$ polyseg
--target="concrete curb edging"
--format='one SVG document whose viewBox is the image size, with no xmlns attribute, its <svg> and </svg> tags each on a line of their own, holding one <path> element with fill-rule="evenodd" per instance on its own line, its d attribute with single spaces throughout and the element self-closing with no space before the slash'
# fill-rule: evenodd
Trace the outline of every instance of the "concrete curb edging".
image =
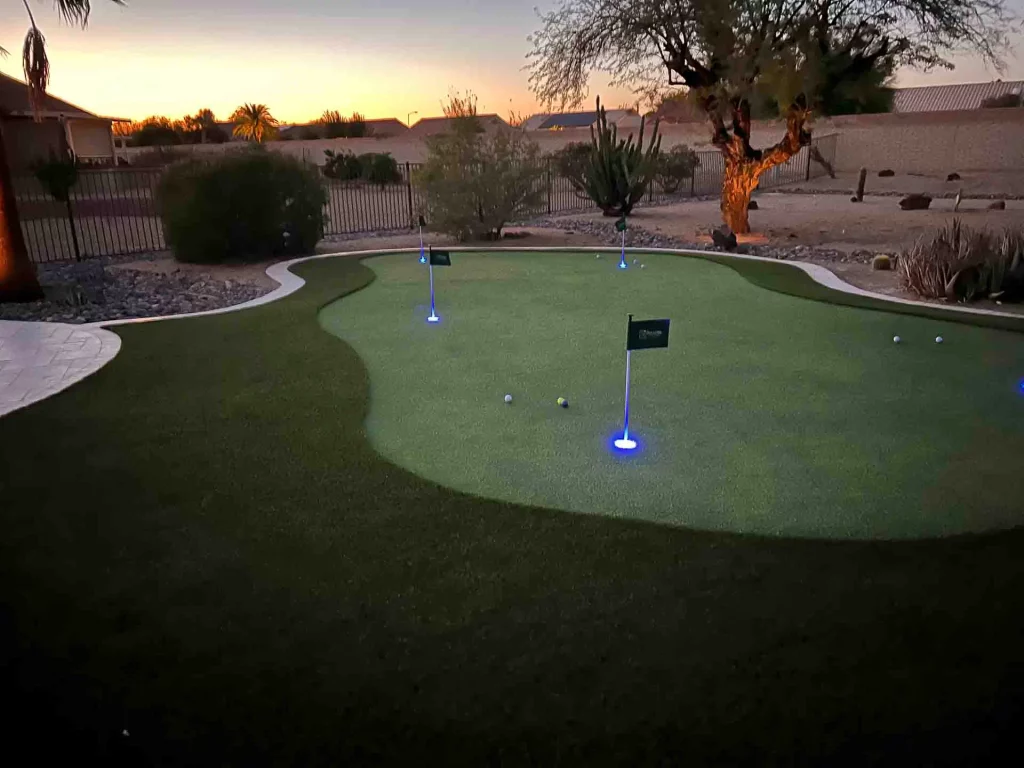
<svg viewBox="0 0 1024 768">
<path fill-rule="evenodd" d="M 0 401 L 0 417 L 55 395 L 99 370 L 118 354 L 122 345 L 120 337 L 106 329 L 125 325 L 212 316 L 254 308 L 279 300 L 295 292 L 305 284 L 305 280 L 292 272 L 290 267 L 308 261 L 340 257 L 359 259 L 382 255 L 419 253 L 419 248 L 394 248 L 357 251 L 343 251 L 297 258 L 273 264 L 266 269 L 266 274 L 278 283 L 278 287 L 258 298 L 228 307 L 185 314 L 103 321 L 78 325 L 50 323 L 18 323 L 22 325 L 52 326 L 56 329 L 70 328 L 75 332 L 92 335 L 100 340 L 101 350 L 92 360 L 61 381 L 31 392 L 21 401 L 5 409 L 5 404 Z M 796 261 L 781 261 L 765 257 L 688 249 L 650 248 L 635 248 L 633 252 L 653 253 L 702 257 L 711 254 L 729 259 L 769 262 L 800 269 L 822 286 L 843 293 L 856 295 L 894 304 L 926 307 L 952 313 L 1019 318 L 1023 315 L 992 310 L 955 306 L 946 306 L 879 294 L 856 287 L 843 280 L 824 266 Z M 565 246 L 543 247 L 536 246 L 476 247 L 455 246 L 446 249 L 451 251 L 566 252 L 590 251 L 619 254 L 620 248 L 604 246 Z M 16 321 L 0 321 L 1 325 Z"/>
</svg>

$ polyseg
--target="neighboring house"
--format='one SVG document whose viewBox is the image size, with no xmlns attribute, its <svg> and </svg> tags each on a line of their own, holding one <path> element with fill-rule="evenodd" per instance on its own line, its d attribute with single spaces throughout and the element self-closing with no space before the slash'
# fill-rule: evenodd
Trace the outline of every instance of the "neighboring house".
<svg viewBox="0 0 1024 768">
<path fill-rule="evenodd" d="M 47 158 L 51 154 L 59 155 L 68 149 L 84 164 L 113 165 L 115 156 L 115 147 L 112 128 L 112 122 L 129 122 L 118 118 L 102 117 L 50 95 L 46 94 L 37 122 L 30 105 L 26 83 L 0 73 L 0 116 L 8 162 L 13 171 L 27 170 L 35 160 Z"/>
<path fill-rule="evenodd" d="M 398 137 L 409 132 L 409 127 L 395 118 L 386 118 L 382 119 L 369 119 L 364 121 L 369 130 L 368 138 L 381 138 Z M 311 130 L 322 131 L 322 124 L 318 122 L 311 123 L 291 125 L 279 129 L 279 138 L 287 140 L 301 140 Z"/>
<path fill-rule="evenodd" d="M 526 120 L 523 127 L 527 131 L 555 131 L 576 128 L 588 128 L 596 124 L 598 115 L 596 111 L 572 113 L 545 113 L 534 115 Z M 638 117 L 637 111 L 631 109 L 606 110 L 607 121 L 612 124 L 618 124 L 632 117 Z"/>
<path fill-rule="evenodd" d="M 1020 95 L 1024 90 L 1024 81 L 1011 81 L 1005 82 L 997 80 L 992 82 L 903 88 L 895 89 L 893 98 L 891 111 L 895 113 L 928 112 L 963 110 L 972 110 L 980 108 L 985 99 L 1012 94 Z"/>
<path fill-rule="evenodd" d="M 576 128 L 588 128 L 597 123 L 598 117 L 598 112 L 594 111 L 586 112 L 548 114 L 546 115 L 535 115 L 527 121 L 526 130 L 536 130 L 555 131 Z M 606 110 L 606 118 L 610 124 L 617 124 L 623 119 L 637 114 L 635 110 L 629 109 Z"/>
<path fill-rule="evenodd" d="M 421 139 L 447 131 L 455 118 L 442 117 L 422 118 L 409 129 L 410 137 Z M 510 128 L 509 124 L 496 114 L 477 115 L 478 120 L 483 127 L 485 131 L 490 131 Z"/>
</svg>

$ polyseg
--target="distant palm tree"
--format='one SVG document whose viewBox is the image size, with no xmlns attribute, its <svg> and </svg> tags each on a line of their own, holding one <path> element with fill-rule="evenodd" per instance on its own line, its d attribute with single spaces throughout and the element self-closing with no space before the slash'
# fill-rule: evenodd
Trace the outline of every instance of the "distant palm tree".
<svg viewBox="0 0 1024 768">
<path fill-rule="evenodd" d="M 0 301 L 30 301 L 42 298 L 42 291 L 28 253 L 17 212 L 14 191 L 1 130 L 0 133 Z M 50 68 L 43 35 L 37 26 L 28 1 L 23 0 L 30 19 L 30 26 L 23 45 L 23 68 L 28 88 L 29 101 L 38 121 L 43 108 L 46 90 L 49 83 Z M 65 22 L 85 27 L 91 11 L 90 0 L 55 0 L 56 9 Z M 123 4 L 122 0 L 111 0 L 118 4 Z"/>
<path fill-rule="evenodd" d="M 201 143 L 207 144 L 208 132 L 216 126 L 216 120 L 213 112 L 208 108 L 204 108 L 199 110 L 193 119 L 199 127 L 201 132 Z"/>
<path fill-rule="evenodd" d="M 273 116 L 266 105 L 253 103 L 246 103 L 236 109 L 231 118 L 235 126 L 233 132 L 235 136 L 260 143 L 266 138 L 271 137 L 279 123 Z"/>
</svg>

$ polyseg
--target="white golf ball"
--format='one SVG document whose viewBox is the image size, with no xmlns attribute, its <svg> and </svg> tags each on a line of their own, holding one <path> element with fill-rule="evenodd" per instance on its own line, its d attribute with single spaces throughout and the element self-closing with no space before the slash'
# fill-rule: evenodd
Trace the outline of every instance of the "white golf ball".
<svg viewBox="0 0 1024 768">
<path fill-rule="evenodd" d="M 645 266 L 646 265 L 642 264 L 640 266 L 641 269 L 645 268 Z"/>
<path fill-rule="evenodd" d="M 898 335 L 893 337 L 893 342 L 897 344 L 901 343 L 901 339 Z"/>
<path fill-rule="evenodd" d="M 935 342 L 939 344 L 943 343 L 943 338 L 942 336 L 938 336 L 935 338 Z"/>
<path fill-rule="evenodd" d="M 595 258 L 600 259 L 601 257 L 601 255 L 599 254 L 595 254 Z"/>
<path fill-rule="evenodd" d="M 513 398 L 512 398 L 511 394 L 506 394 L 504 397 L 504 402 L 507 403 L 511 403 Z"/>
</svg>

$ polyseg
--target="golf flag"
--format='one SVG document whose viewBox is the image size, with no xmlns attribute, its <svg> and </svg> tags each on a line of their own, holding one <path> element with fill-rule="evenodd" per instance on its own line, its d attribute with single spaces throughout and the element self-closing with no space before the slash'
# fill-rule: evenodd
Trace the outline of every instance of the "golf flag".
<svg viewBox="0 0 1024 768">
<path fill-rule="evenodd" d="M 450 252 L 446 251 L 436 251 L 432 249 L 429 252 L 429 264 L 432 266 L 451 266 L 451 259 Z"/>
<path fill-rule="evenodd" d="M 670 319 L 658 319 L 635 321 L 629 316 L 626 347 L 627 351 L 656 348 L 668 348 Z"/>
</svg>

